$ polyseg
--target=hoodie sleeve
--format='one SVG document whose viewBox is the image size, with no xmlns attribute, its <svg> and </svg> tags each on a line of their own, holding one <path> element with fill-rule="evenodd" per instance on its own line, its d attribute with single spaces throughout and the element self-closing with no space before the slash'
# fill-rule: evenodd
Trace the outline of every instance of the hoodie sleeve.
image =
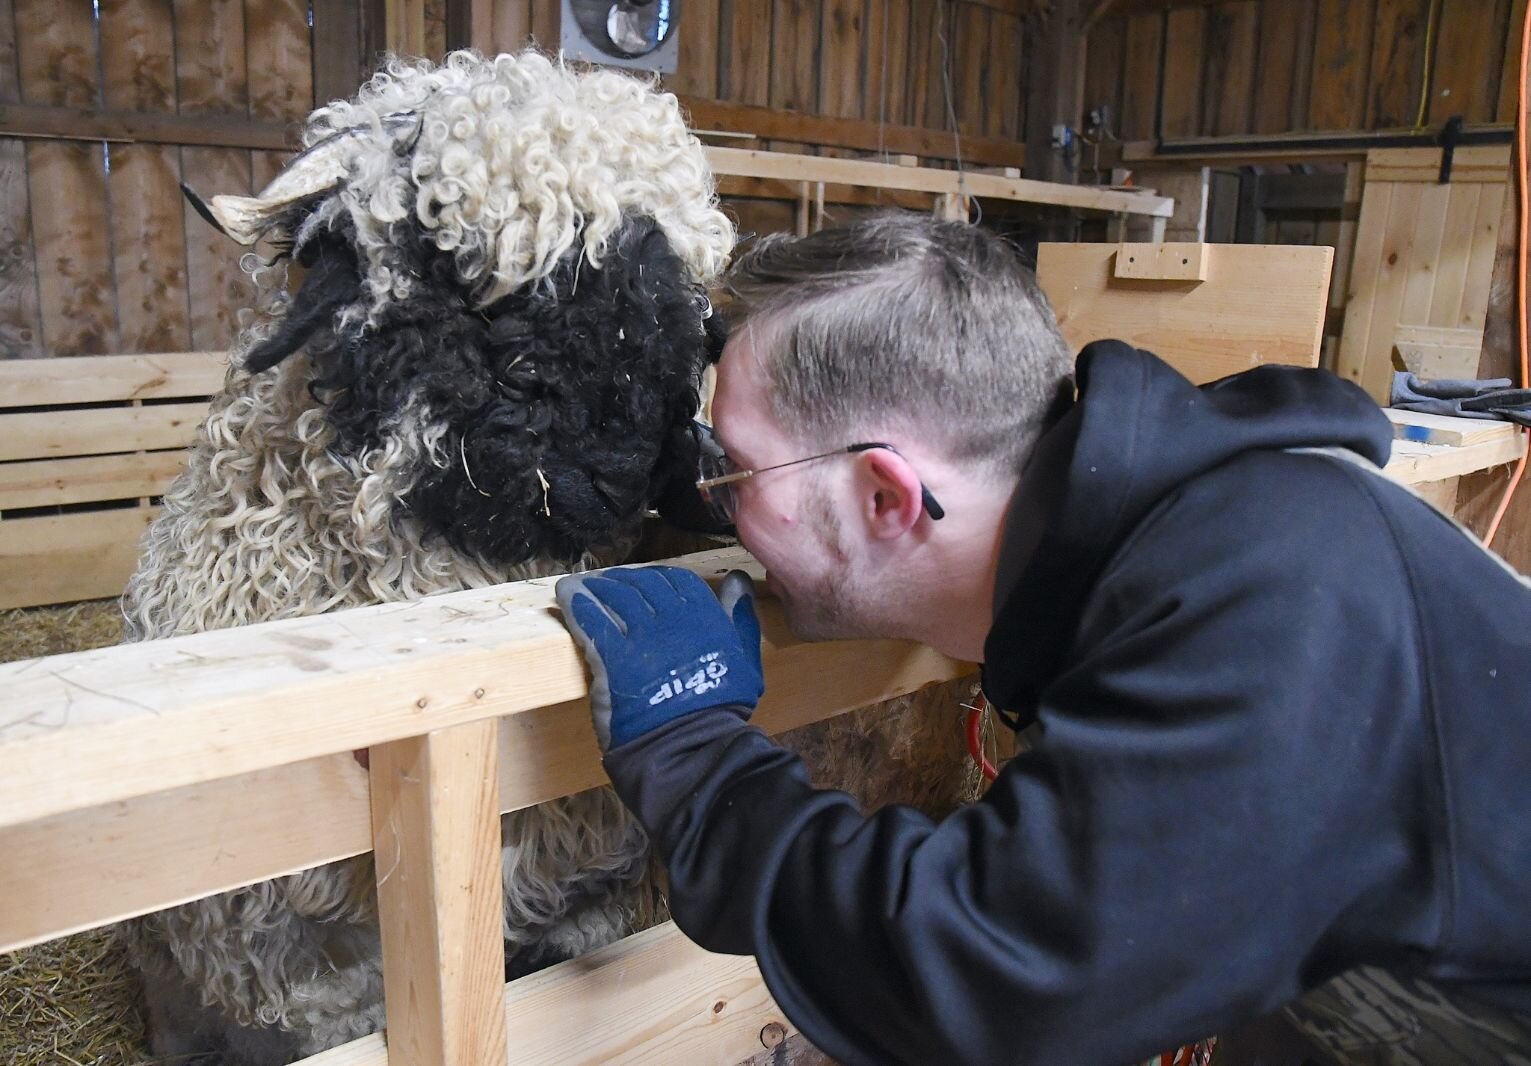
<svg viewBox="0 0 1531 1066">
<path fill-rule="evenodd" d="M 1437 932 L 1426 837 L 1403 811 L 1428 810 L 1435 801 L 1420 759 L 1417 680 L 1407 611 L 1374 589 L 1398 582 L 1384 551 L 1316 553 L 1253 501 L 1230 530 L 1227 493 L 1212 485 L 1207 499 L 1182 499 L 1162 513 L 1097 583 L 1069 669 L 1043 691 L 1041 742 L 1007 766 L 983 799 L 938 823 L 898 806 L 864 817 L 847 795 L 812 789 L 801 762 L 731 714 L 696 714 L 610 754 L 606 765 L 619 792 L 649 829 L 671 873 L 671 908 L 682 931 L 708 950 L 755 955 L 776 1002 L 818 1047 L 845 1064 L 1130 1063 L 1213 1034 L 1230 1023 L 1271 1009 L 1340 968 L 1367 944 L 1430 939 Z M 1238 551 L 1238 535 L 1265 525 L 1262 552 Z"/>
</svg>

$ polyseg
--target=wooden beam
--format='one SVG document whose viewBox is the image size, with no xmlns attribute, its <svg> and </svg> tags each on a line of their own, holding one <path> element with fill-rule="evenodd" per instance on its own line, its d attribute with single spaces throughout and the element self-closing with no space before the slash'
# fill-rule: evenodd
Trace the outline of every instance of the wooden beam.
<svg viewBox="0 0 1531 1066">
<path fill-rule="evenodd" d="M 692 943 L 671 923 L 664 923 L 577 959 L 564 962 L 504 986 L 503 1013 L 513 1040 L 507 1066 L 638 1066 L 645 1063 L 731 1063 L 749 1059 L 796 1031 L 774 1003 L 752 957 L 710 954 Z M 392 1066 L 392 1043 L 378 1033 L 303 1060 L 294 1066 Z"/>
<path fill-rule="evenodd" d="M 1516 461 L 1526 452 L 1526 433 L 1512 432 L 1494 438 L 1463 446 L 1394 440 L 1391 458 L 1384 469 L 1385 474 L 1403 484 L 1421 484 L 1487 471 Z"/>
<path fill-rule="evenodd" d="M 8 696 L 0 727 L 0 825 L 8 825 L 391 741 L 484 718 L 514 715 L 524 722 L 542 721 L 548 708 L 586 695 L 585 667 L 554 606 L 552 577 L 483 589 L 111 648 L 0 666 L 0 689 Z M 844 643 L 800 645 L 789 633 L 776 605 L 764 598 L 765 660 L 776 700 L 805 700 L 833 678 L 782 673 L 789 661 L 812 673 L 843 665 Z M 916 644 L 895 641 L 852 644 L 856 655 L 883 664 L 872 684 L 854 682 L 858 707 L 886 687 L 911 691 L 932 681 L 963 676 L 971 670 Z M 571 763 L 599 773 L 593 747 L 581 757 L 578 737 L 589 721 L 571 721 L 562 765 L 541 765 L 542 751 L 522 769 L 529 783 L 571 776 Z M 762 573 L 745 552 L 733 549 L 687 556 L 677 562 L 713 579 L 734 566 Z"/>
<path fill-rule="evenodd" d="M 42 138 L 52 140 L 80 140 L 119 143 L 152 143 L 283 151 L 297 148 L 298 128 L 284 123 L 266 122 L 219 115 L 167 114 L 25 104 L 0 104 L 0 137 Z"/>
<path fill-rule="evenodd" d="M 0 952 L 369 851 L 367 776 L 348 753 L 344 752 L 245 773 L 230 772 L 227 759 L 208 758 L 208 768 L 224 776 L 60 815 L 0 830 L 0 899 Z M 767 692 L 752 721 L 773 735 L 972 673 L 973 668 L 918 646 L 890 641 L 795 643 L 786 632 L 778 604 L 762 596 Z M 585 702 L 577 698 L 527 710 L 500 721 L 500 810 L 515 810 L 606 783 Z M 443 611 L 405 612 L 405 649 L 422 627 L 445 624 L 447 645 L 480 622 L 501 632 L 497 645 L 508 656 L 518 645 L 503 638 L 526 618 L 561 627 L 551 609 L 550 581 L 532 586 L 505 586 L 476 611 L 443 596 Z M 194 637 L 114 649 L 108 659 L 138 663 L 132 670 L 172 677 L 179 662 L 221 668 L 231 686 L 262 678 L 258 654 L 248 675 L 233 640 L 222 653 Z M 290 656 L 311 645 L 382 639 L 381 616 L 401 613 L 401 605 L 324 615 L 319 626 L 273 623 Z M 53 675 L 62 692 L 88 701 L 102 674 L 80 662 L 82 654 L 7 666 L 7 678 Z M 743 552 L 732 550 L 679 559 L 706 574 L 749 562 Z M 507 666 L 486 652 L 480 668 L 468 668 L 467 680 L 505 678 Z M 529 601 L 506 603 L 505 591 L 540 589 Z M 115 874 L 107 881 L 90 874 L 107 863 Z M 367 715 L 366 693 L 358 693 L 357 718 Z M 23 707 L 36 705 L 10 702 L 4 721 Z M 14 766 L 0 748 L 0 773 Z M 323 820 L 307 817 L 314 809 L 327 812 Z M 444 659 L 429 669 L 453 669 Z M 539 685 L 541 670 L 526 679 Z M 65 777 L 66 763 L 51 771 Z"/>
<path fill-rule="evenodd" d="M 24 607 L 117 596 L 137 564 L 139 540 L 157 512 L 153 508 L 133 507 L 87 512 L 0 520 L 0 608 Z"/>
<path fill-rule="evenodd" d="M 500 1003 L 504 985 L 499 815 L 496 793 L 498 750 L 495 721 L 481 720 L 379 746 L 371 754 L 371 802 L 386 1005 L 389 1066 L 485 1066 L 506 1061 L 506 1017 Z"/>
<path fill-rule="evenodd" d="M 40 459 L 184 447 L 208 412 L 208 402 L 196 402 L 143 406 L 12 414 L 4 416 L 5 435 L 0 438 L 0 460 Z"/>
<path fill-rule="evenodd" d="M 868 152 L 884 151 L 890 154 L 908 154 L 930 159 L 950 160 L 955 156 L 951 133 L 921 127 L 893 125 L 880 126 L 876 121 L 813 115 L 795 111 L 733 103 L 680 94 L 676 97 L 689 116 L 691 127 L 700 130 L 712 129 L 753 134 L 762 140 L 837 147 Z M 1024 144 L 1003 138 L 963 136 L 961 153 L 966 164 L 1023 167 L 1026 153 Z"/>
<path fill-rule="evenodd" d="M 1168 165 L 1189 165 L 1200 162 L 1258 164 L 1308 162 L 1316 160 L 1361 161 L 1375 148 L 1410 147 L 1435 153 L 1438 166 L 1439 149 L 1420 145 L 1421 138 L 1427 139 L 1434 134 L 1403 130 L 1347 131 L 1333 132 L 1304 132 L 1257 136 L 1228 136 L 1181 138 L 1160 143 L 1152 140 L 1129 140 L 1121 146 L 1121 160 L 1126 163 L 1160 163 Z M 1508 139 L 1514 128 L 1501 124 L 1486 124 L 1466 128 L 1472 135 Z M 1493 145 L 1468 145 L 1457 149 L 1458 154 L 1473 149 L 1491 147 L 1507 150 L 1507 146 Z"/>
<path fill-rule="evenodd" d="M 183 448 L 171 451 L 5 463 L 0 464 L 0 511 L 162 495 L 172 480 L 185 467 L 186 455 Z"/>
<path fill-rule="evenodd" d="M 936 193 L 949 193 L 1100 211 L 1167 217 L 1173 215 L 1174 201 L 1149 194 L 1043 182 L 994 175 L 910 167 L 859 160 L 847 160 L 715 147 L 705 149 L 713 174 L 801 181 L 813 181 Z"/>
</svg>

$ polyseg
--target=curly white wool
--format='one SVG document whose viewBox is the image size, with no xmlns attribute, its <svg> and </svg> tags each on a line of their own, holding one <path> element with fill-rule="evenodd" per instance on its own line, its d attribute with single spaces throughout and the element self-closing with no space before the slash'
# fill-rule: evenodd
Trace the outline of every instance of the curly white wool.
<svg viewBox="0 0 1531 1066">
<path fill-rule="evenodd" d="M 342 194 L 310 223 L 323 226 L 343 209 L 356 228 L 368 263 L 368 283 L 376 303 L 408 296 L 411 277 L 400 266 L 392 226 L 413 217 L 439 248 L 453 253 L 461 277 L 473 286 L 477 304 L 484 307 L 528 282 L 548 277 L 556 261 L 579 241 L 590 264 L 598 266 L 605 244 L 626 215 L 645 214 L 655 219 L 700 284 L 718 277 L 735 242 L 734 226 L 718 207 L 713 180 L 701 145 L 688 130 L 674 95 L 656 92 L 650 83 L 614 71 L 574 72 L 534 50 L 487 59 L 467 50 L 449 54 L 441 65 L 391 59 L 351 101 L 336 101 L 313 113 L 303 138 L 308 146 L 342 130 L 363 128 Z M 414 144 L 406 155 L 391 150 L 399 142 Z"/>
</svg>

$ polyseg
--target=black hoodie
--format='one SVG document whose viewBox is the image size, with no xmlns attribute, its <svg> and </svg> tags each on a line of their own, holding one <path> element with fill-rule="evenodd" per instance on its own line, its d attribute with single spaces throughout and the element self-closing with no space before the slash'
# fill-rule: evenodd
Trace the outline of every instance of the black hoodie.
<svg viewBox="0 0 1531 1066">
<path fill-rule="evenodd" d="M 800 761 L 732 714 L 702 713 L 680 719 L 607 755 L 612 781 L 649 830 L 670 870 L 672 911 L 682 931 L 710 951 L 755 955 L 776 1002 L 817 1046 L 843 1063 L 1122 1065 L 1228 1029 L 1361 962 L 1432 977 L 1518 1010 L 1531 1010 L 1531 589 L 1448 520 L 1359 461 L 1299 449 L 1344 449 L 1380 465 L 1390 450 L 1391 426 L 1359 389 L 1323 372 L 1268 366 L 1197 389 L 1151 354 L 1103 341 L 1080 354 L 1078 403 L 1041 439 L 1008 516 L 984 671 L 985 692 L 1016 724 L 1039 723 L 1035 745 L 1009 763 L 983 799 L 938 823 L 898 806 L 863 817 L 845 794 L 812 790 Z"/>
</svg>

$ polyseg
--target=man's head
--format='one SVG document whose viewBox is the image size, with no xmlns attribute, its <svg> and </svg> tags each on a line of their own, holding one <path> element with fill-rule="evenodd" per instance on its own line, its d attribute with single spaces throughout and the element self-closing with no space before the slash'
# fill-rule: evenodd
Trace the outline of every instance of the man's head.
<svg viewBox="0 0 1531 1066">
<path fill-rule="evenodd" d="M 970 594 L 990 578 L 999 522 L 1026 458 L 1062 390 L 1069 389 L 1072 359 L 1033 276 L 1007 243 L 973 226 L 889 214 L 803 238 L 769 237 L 741 258 L 728 276 L 734 297 L 734 332 L 720 366 L 713 415 L 719 440 L 738 466 L 754 469 L 869 440 L 893 445 L 767 473 L 738 484 L 736 522 L 741 539 L 767 566 L 795 629 L 806 638 L 894 635 L 926 637 L 920 613 L 946 595 Z M 950 514 L 937 523 L 922 505 L 922 487 L 928 487 Z"/>
</svg>

